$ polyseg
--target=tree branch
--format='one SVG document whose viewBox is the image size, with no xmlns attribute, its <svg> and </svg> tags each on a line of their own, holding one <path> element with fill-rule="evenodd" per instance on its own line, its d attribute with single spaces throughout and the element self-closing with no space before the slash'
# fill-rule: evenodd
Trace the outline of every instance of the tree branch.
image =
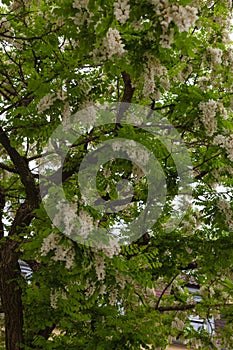
<svg viewBox="0 0 233 350">
<path fill-rule="evenodd" d="M 166 286 L 163 290 L 161 294 L 158 299 L 158 300 L 156 304 L 156 309 L 159 309 L 159 305 L 161 300 L 165 293 L 172 284 L 175 279 L 177 278 L 178 274 L 176 274 Z"/>
<path fill-rule="evenodd" d="M 9 155 L 15 167 L 15 168 L 19 175 L 22 183 L 24 185 L 26 194 L 31 203 L 34 207 L 35 208 L 38 206 L 39 202 L 39 194 L 38 187 L 36 186 L 34 178 L 32 174 L 24 157 L 20 155 L 16 149 L 11 146 L 10 141 L 3 129 L 0 126 L 0 142 L 5 149 Z"/>
<path fill-rule="evenodd" d="M 4 227 L 2 219 L 3 219 L 3 212 L 5 205 L 5 195 L 4 191 L 0 186 L 0 239 L 4 237 Z"/>
<path fill-rule="evenodd" d="M 187 310 L 194 309 L 196 305 L 196 303 L 192 303 L 194 304 L 181 305 L 165 306 L 161 306 L 156 309 L 160 311 L 162 312 L 167 311 L 183 311 Z"/>
<path fill-rule="evenodd" d="M 0 162 L 0 168 L 9 172 L 18 174 L 18 172 L 15 168 L 11 167 L 9 167 L 9 166 L 5 164 Z"/>
<path fill-rule="evenodd" d="M 124 88 L 123 95 L 119 110 L 117 114 L 116 121 L 117 123 L 121 123 L 120 122 L 123 117 L 125 112 L 129 107 L 129 105 L 132 101 L 133 94 L 135 89 L 132 85 L 131 78 L 129 74 L 124 71 L 123 73 L 122 71 L 122 76 L 124 83 Z"/>
</svg>

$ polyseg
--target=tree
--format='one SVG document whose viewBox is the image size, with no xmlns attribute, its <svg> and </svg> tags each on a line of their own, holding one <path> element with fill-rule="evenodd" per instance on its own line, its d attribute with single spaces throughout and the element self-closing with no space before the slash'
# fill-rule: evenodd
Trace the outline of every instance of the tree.
<svg viewBox="0 0 233 350">
<path fill-rule="evenodd" d="M 168 0 L 116 1 L 24 0 L 10 1 L 2 1 L 0 25 L 1 48 L 0 57 L 1 90 L 0 163 L 1 175 L 0 198 L 1 235 L 0 278 L 1 302 L 5 317 L 5 337 L 6 349 L 133 349 L 148 348 L 148 343 L 163 350 L 172 339 L 178 337 L 196 348 L 207 349 L 232 348 L 232 254 L 233 250 L 232 189 L 233 160 L 232 115 L 232 78 L 233 64 L 232 45 L 230 37 L 232 6 L 229 0 L 211 1 Z M 93 207 L 84 196 L 78 180 L 83 158 L 107 142 L 106 154 L 112 139 L 116 141 L 127 138 L 125 145 L 114 143 L 112 147 L 117 153 L 117 158 L 103 162 L 96 175 L 97 201 Z M 197 315 L 207 320 L 221 314 L 226 323 L 223 330 L 210 334 L 202 330 L 197 332 L 190 326 L 189 315 Z M 182 167 L 185 150 L 192 159 L 192 199 L 188 185 L 179 192 L 180 173 L 177 168 Z M 138 218 L 143 211 L 147 220 L 153 207 L 158 211 L 163 203 L 159 218 L 149 220 L 150 227 L 143 231 Z M 196 303 L 185 287 L 191 280 L 200 286 L 201 302 Z M 34 272 L 28 284 L 20 273 L 19 258 L 27 262 Z M 153 156 L 158 160 L 152 164 L 151 174 L 156 174 L 158 183 L 147 178 L 143 165 L 146 159 Z M 180 161 L 176 161 L 164 141 L 168 138 L 176 151 L 183 141 L 186 149 L 181 148 Z M 166 184 L 165 204 L 160 198 L 150 198 L 151 184 L 155 194 L 165 187 L 160 174 L 165 176 Z M 75 138 L 68 146 L 62 143 L 66 136 L 70 125 Z M 116 122 L 95 124 L 96 112 L 102 121 L 109 114 Z M 120 226 L 122 242 L 102 233 L 116 233 Z M 151 132 L 153 116 L 157 122 L 158 138 Z M 87 123 L 81 134 L 75 126 L 81 119 Z M 58 126 L 62 125 L 62 139 L 55 139 Z M 88 188 L 87 177 L 91 166 L 84 171 L 83 181 Z M 68 211 L 62 200 L 61 187 L 69 204 Z M 87 196 L 92 197 L 94 192 L 91 181 Z M 132 116 L 136 119 L 127 124 L 124 118 Z M 73 212 L 80 216 L 73 226 Z M 94 232 L 91 242 L 87 239 L 90 232 Z M 125 228 L 134 221 L 130 232 Z M 60 165 L 58 155 L 65 161 Z M 178 206 L 176 221 L 174 207 Z M 145 209 L 149 197 L 149 210 Z M 140 125 L 135 125 L 137 117 Z"/>
</svg>

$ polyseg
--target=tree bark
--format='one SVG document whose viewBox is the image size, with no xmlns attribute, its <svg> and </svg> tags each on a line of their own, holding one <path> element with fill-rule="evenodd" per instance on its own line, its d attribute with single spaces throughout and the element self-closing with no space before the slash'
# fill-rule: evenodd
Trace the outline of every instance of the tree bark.
<svg viewBox="0 0 233 350">
<path fill-rule="evenodd" d="M 5 314 L 6 350 L 19 350 L 23 348 L 20 346 L 23 342 L 23 318 L 22 295 L 22 291 L 18 283 L 20 276 L 20 269 L 18 261 L 18 254 L 12 250 L 12 246 L 14 242 L 8 240 L 1 246 L 0 275 L 0 287 L 2 307 Z"/>
</svg>

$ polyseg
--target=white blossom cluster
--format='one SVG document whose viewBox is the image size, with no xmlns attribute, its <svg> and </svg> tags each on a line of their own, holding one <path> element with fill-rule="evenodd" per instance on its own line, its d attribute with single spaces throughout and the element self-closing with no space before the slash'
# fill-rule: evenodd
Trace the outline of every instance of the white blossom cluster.
<svg viewBox="0 0 233 350">
<path fill-rule="evenodd" d="M 222 58 L 223 52 L 222 50 L 218 48 L 208 47 L 207 50 L 207 57 L 209 57 L 210 61 L 212 67 L 218 65 L 222 63 Z"/>
<path fill-rule="evenodd" d="M 139 147 L 135 147 L 133 148 L 130 144 L 129 147 L 127 151 L 129 158 L 141 164 L 139 165 L 147 165 L 147 164 L 149 160 L 149 153 L 145 150 Z"/>
<path fill-rule="evenodd" d="M 52 249 L 54 252 L 54 254 L 51 259 L 55 261 L 63 261 L 66 263 L 65 266 L 69 270 L 73 265 L 74 260 L 75 256 L 75 252 L 73 248 L 74 247 L 61 245 L 59 243 L 61 239 L 61 237 L 56 233 L 53 232 L 45 238 L 44 237 L 43 242 L 41 248 L 41 256 L 46 256 Z"/>
<path fill-rule="evenodd" d="M 169 32 L 164 33 L 160 35 L 160 45 L 164 48 L 170 49 L 171 47 L 172 42 L 173 44 L 174 38 L 174 30 L 172 27 L 169 31 Z"/>
<path fill-rule="evenodd" d="M 71 247 L 67 247 L 63 245 L 58 245 L 56 249 L 55 250 L 55 255 L 53 255 L 51 259 L 55 261 L 64 261 L 65 263 L 65 267 L 68 269 L 72 268 L 74 265 L 75 254 L 75 250 Z"/>
<path fill-rule="evenodd" d="M 59 244 L 59 243 L 61 239 L 60 235 L 56 233 L 52 232 L 52 233 L 43 239 L 43 242 L 41 248 L 41 254 L 42 256 L 46 256 L 50 251 L 56 249 Z"/>
<path fill-rule="evenodd" d="M 39 114 L 43 113 L 44 112 L 50 108 L 54 103 L 54 102 L 56 99 L 56 97 L 54 93 L 49 93 L 43 97 L 39 102 L 37 105 L 37 109 Z"/>
<path fill-rule="evenodd" d="M 119 0 L 113 4 L 114 10 L 114 14 L 117 20 L 122 24 L 124 24 L 127 20 L 129 17 L 130 10 L 130 6 L 128 2 L 128 0 L 125 0 L 121 1 Z"/>
<path fill-rule="evenodd" d="M 106 51 L 108 57 L 110 58 L 114 55 L 118 55 L 120 56 L 125 53 L 124 45 L 122 42 L 121 36 L 119 32 L 116 28 L 109 28 L 103 41 L 104 47 Z"/>
<path fill-rule="evenodd" d="M 117 152 L 121 150 L 126 150 L 127 154 L 128 154 L 129 158 L 135 162 L 145 165 L 148 163 L 149 159 L 149 153 L 143 148 L 138 145 L 135 141 L 131 140 L 127 140 L 122 143 L 121 141 L 117 141 L 112 144 L 112 147 L 113 151 Z"/>
<path fill-rule="evenodd" d="M 151 59 L 150 57 L 145 65 L 143 76 L 143 83 L 144 81 L 143 90 L 143 94 L 146 96 L 153 96 L 154 99 L 158 100 L 160 97 L 160 93 L 156 85 L 155 79 L 159 77 L 160 84 L 159 82 L 160 87 L 161 87 L 167 90 L 170 88 L 170 84 L 166 67 L 165 68 L 157 58 L 156 58 Z"/>
<path fill-rule="evenodd" d="M 231 206 L 229 201 L 222 199 L 220 199 L 217 204 L 217 206 L 223 213 L 225 215 L 227 224 L 232 231 L 233 228 L 233 216 Z"/>
<path fill-rule="evenodd" d="M 57 305 L 59 297 L 60 297 L 64 300 L 67 299 L 67 296 L 65 292 L 63 291 L 55 290 L 50 292 L 50 304 L 53 309 L 56 309 L 57 307 Z"/>
<path fill-rule="evenodd" d="M 113 55 L 122 56 L 126 51 L 124 48 L 124 44 L 122 43 L 122 39 L 119 31 L 115 28 L 109 28 L 106 34 L 100 47 L 96 48 L 92 51 L 93 61 L 94 59 L 95 64 L 99 64 L 102 60 L 111 59 Z"/>
<path fill-rule="evenodd" d="M 83 9 L 87 9 L 89 2 L 89 0 L 74 0 L 73 5 L 72 3 L 73 8 L 79 9 L 79 10 Z"/>
<path fill-rule="evenodd" d="M 200 339 L 196 338 L 191 338 L 190 341 L 191 348 L 192 347 L 195 349 L 199 349 L 201 350 L 202 348 L 202 343 Z"/>
<path fill-rule="evenodd" d="M 233 135 L 228 136 L 224 136 L 220 134 L 216 136 L 213 141 L 214 145 L 218 145 L 226 150 L 229 160 L 233 162 Z"/>
<path fill-rule="evenodd" d="M 58 90 L 57 94 L 57 98 L 62 101 L 65 101 L 67 98 L 67 92 L 63 89 L 59 90 Z"/>
<path fill-rule="evenodd" d="M 222 176 L 223 174 L 226 177 L 230 176 L 233 177 L 233 167 L 229 165 L 225 166 L 223 166 L 216 169 L 213 169 L 212 172 L 211 172 L 215 179 L 219 182 L 221 182 Z"/>
<path fill-rule="evenodd" d="M 53 291 L 51 291 L 50 296 L 50 304 L 53 309 L 56 309 L 57 307 L 57 305 L 59 294 L 57 290 Z"/>
<path fill-rule="evenodd" d="M 179 318 L 180 317 L 175 317 L 171 324 L 172 328 L 174 328 L 180 331 L 182 331 L 185 325 L 184 321 Z"/>
<path fill-rule="evenodd" d="M 105 265 L 106 267 L 105 257 L 101 254 L 97 252 L 95 252 L 94 255 L 95 262 L 94 263 L 95 268 L 97 277 L 99 281 L 104 280 L 105 276 Z"/>
<path fill-rule="evenodd" d="M 30 6 L 32 2 L 32 0 L 14 0 L 11 5 L 11 9 L 14 11 L 19 11 L 22 6 L 29 7 L 30 7 Z M 39 7 L 40 3 L 40 0 L 37 0 L 37 4 Z"/>
<path fill-rule="evenodd" d="M 224 52 L 224 56 L 223 59 L 224 63 L 226 66 L 230 66 L 232 70 L 233 68 L 233 53 L 232 48 L 226 48 L 228 49 Z"/>
<path fill-rule="evenodd" d="M 69 103 L 67 102 L 65 102 L 62 113 L 62 120 L 65 122 L 69 121 L 70 115 L 71 117 L 71 112 Z"/>
<path fill-rule="evenodd" d="M 206 102 L 200 102 L 199 104 L 199 108 L 202 112 L 201 119 L 202 122 L 205 127 L 208 136 L 211 136 L 216 132 L 217 128 L 217 121 L 216 117 L 217 109 L 217 102 L 211 99 L 212 100 L 210 100 Z"/>
<path fill-rule="evenodd" d="M 221 102 L 217 102 L 218 109 L 221 117 L 223 117 L 223 119 L 228 119 L 228 112 L 226 108 L 225 108 Z"/>
<path fill-rule="evenodd" d="M 84 11 L 80 11 L 75 14 L 75 17 L 72 17 L 72 19 L 74 23 L 77 27 L 77 33 L 81 32 L 79 26 L 86 24 L 90 24 L 92 21 L 92 17 L 95 15 L 87 9 L 87 11 L 83 12 Z M 75 41 L 75 45 L 78 46 L 78 43 L 76 42 Z"/>
<path fill-rule="evenodd" d="M 102 295 L 104 295 L 106 291 L 106 286 L 107 285 L 103 284 L 100 286 L 99 293 Z"/>
<path fill-rule="evenodd" d="M 200 89 L 204 91 L 208 90 L 211 84 L 210 80 L 211 80 L 210 78 L 205 76 L 202 76 L 198 78 L 197 85 Z"/>
<path fill-rule="evenodd" d="M 199 224 L 200 224 L 199 219 L 197 214 L 196 212 L 197 217 L 193 216 L 194 215 L 189 215 L 187 220 L 183 220 L 182 222 L 184 230 L 186 235 L 191 236 L 195 234 L 195 229 L 198 228 Z M 191 254 L 191 251 L 190 252 Z"/>
<path fill-rule="evenodd" d="M 94 227 L 93 217 L 89 215 L 86 211 L 83 210 L 79 212 L 78 218 L 80 225 L 78 234 L 83 238 L 87 238 L 89 234 L 93 231 Z"/>
<path fill-rule="evenodd" d="M 187 81 L 185 80 L 188 80 L 193 70 L 193 68 L 191 64 L 185 64 L 182 68 L 173 78 L 174 81 L 185 82 Z"/>
<path fill-rule="evenodd" d="M 71 236 L 76 227 L 77 217 L 77 210 L 76 205 L 72 204 L 67 205 L 63 200 L 60 200 L 56 206 L 57 211 L 56 214 L 53 219 L 53 224 L 60 229 L 62 228 L 63 233 L 67 235 L 67 236 Z"/>
<path fill-rule="evenodd" d="M 114 255 L 118 255 L 120 252 L 120 246 L 118 240 L 115 238 L 110 238 L 109 243 L 108 245 L 101 247 L 105 255 L 110 258 L 113 258 Z"/>
<path fill-rule="evenodd" d="M 49 109 L 54 103 L 57 99 L 61 101 L 65 103 L 64 109 L 63 112 L 63 114 L 66 108 L 66 113 L 68 113 L 67 109 L 67 105 L 65 104 L 69 103 L 64 101 L 67 99 L 67 93 L 65 90 L 61 89 L 62 90 L 58 90 L 56 94 L 54 93 L 49 93 L 42 98 L 37 105 L 37 109 L 39 114 L 40 114 Z"/>
<path fill-rule="evenodd" d="M 127 281 L 127 279 L 121 272 L 120 274 L 117 270 L 116 275 L 116 283 L 121 287 L 119 288 L 124 289 L 126 285 Z"/>
<path fill-rule="evenodd" d="M 1 34 L 10 35 L 11 33 L 11 25 L 9 21 L 4 17 L 0 19 L 0 36 L 1 38 Z"/>
<path fill-rule="evenodd" d="M 80 116 L 80 123 L 82 127 L 86 128 L 94 125 L 95 122 L 97 117 L 97 110 L 92 101 L 87 101 L 80 106 L 80 110 L 77 115 Z"/>
<path fill-rule="evenodd" d="M 112 306 L 116 304 L 118 295 L 118 290 L 116 288 L 112 288 L 110 292 L 109 293 L 109 304 Z"/>
<path fill-rule="evenodd" d="M 163 35 L 167 33 L 169 25 L 172 21 L 177 26 L 180 32 L 187 31 L 194 25 L 198 18 L 197 14 L 198 12 L 197 8 L 189 6 L 183 6 L 176 2 L 172 2 L 172 3 L 167 0 L 163 0 L 159 1 L 155 0 L 152 0 L 152 4 L 156 5 L 156 14 L 159 16 L 163 30 Z"/>
<path fill-rule="evenodd" d="M 91 280 L 87 279 L 85 287 L 85 294 L 87 297 L 91 297 L 94 293 L 96 288 L 94 284 L 92 284 L 94 283 L 89 281 Z"/>
</svg>

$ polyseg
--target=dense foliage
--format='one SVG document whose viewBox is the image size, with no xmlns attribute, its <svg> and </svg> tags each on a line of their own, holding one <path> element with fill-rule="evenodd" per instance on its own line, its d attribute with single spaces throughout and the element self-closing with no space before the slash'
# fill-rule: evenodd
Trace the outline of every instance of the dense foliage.
<svg viewBox="0 0 233 350">
<path fill-rule="evenodd" d="M 0 28 L 1 123 L 0 130 L 0 211 L 1 225 L 0 285 L 2 306 L 5 316 L 6 348 L 10 350 L 23 349 L 147 349 L 149 344 L 163 350 L 176 337 L 196 349 L 232 348 L 233 296 L 232 267 L 233 257 L 232 178 L 233 147 L 232 124 L 233 61 L 232 44 L 229 34 L 231 30 L 232 5 L 230 0 L 176 0 L 126 0 L 122 1 L 62 0 L 4 0 L 1 7 Z M 67 198 L 79 215 L 83 236 L 96 227 L 110 229 L 120 224 L 126 225 L 137 217 L 147 201 L 148 193 L 148 182 L 141 168 L 125 157 L 111 160 L 100 167 L 96 180 L 99 195 L 108 202 L 118 200 L 117 184 L 125 179 L 133 190 L 133 200 L 117 212 L 105 210 L 95 210 L 82 199 L 78 181 L 78 170 L 84 156 L 103 142 L 121 138 L 140 142 L 155 155 L 166 177 L 167 199 L 160 216 L 147 231 L 128 244 L 93 247 L 73 239 L 67 235 L 70 214 L 61 205 L 59 193 L 54 193 L 54 211 L 68 223 L 63 232 L 56 227 L 46 212 L 39 188 L 38 164 L 47 158 L 47 142 L 60 123 L 69 123 L 71 116 L 83 109 L 88 110 L 89 125 L 68 150 L 62 171 L 63 187 Z M 191 156 L 193 181 L 192 200 L 182 197 L 184 210 L 182 219 L 168 231 L 179 181 L 175 163 L 165 145 L 144 129 L 121 123 L 94 126 L 94 105 L 100 106 L 106 102 L 132 103 L 148 108 L 148 113 L 157 113 L 175 127 Z M 222 316 L 226 323 L 224 328 L 209 332 L 203 329 L 196 331 L 190 324 L 190 315 L 197 315 L 206 320 Z M 21 277 L 18 258 L 25 260 L 34 271 L 29 284 Z M 191 282 L 200 287 L 201 302 L 197 303 L 186 287 Z M 56 179 L 48 168 L 45 189 L 51 196 L 51 185 Z M 124 104 L 120 112 L 121 119 L 129 106 Z"/>
</svg>

